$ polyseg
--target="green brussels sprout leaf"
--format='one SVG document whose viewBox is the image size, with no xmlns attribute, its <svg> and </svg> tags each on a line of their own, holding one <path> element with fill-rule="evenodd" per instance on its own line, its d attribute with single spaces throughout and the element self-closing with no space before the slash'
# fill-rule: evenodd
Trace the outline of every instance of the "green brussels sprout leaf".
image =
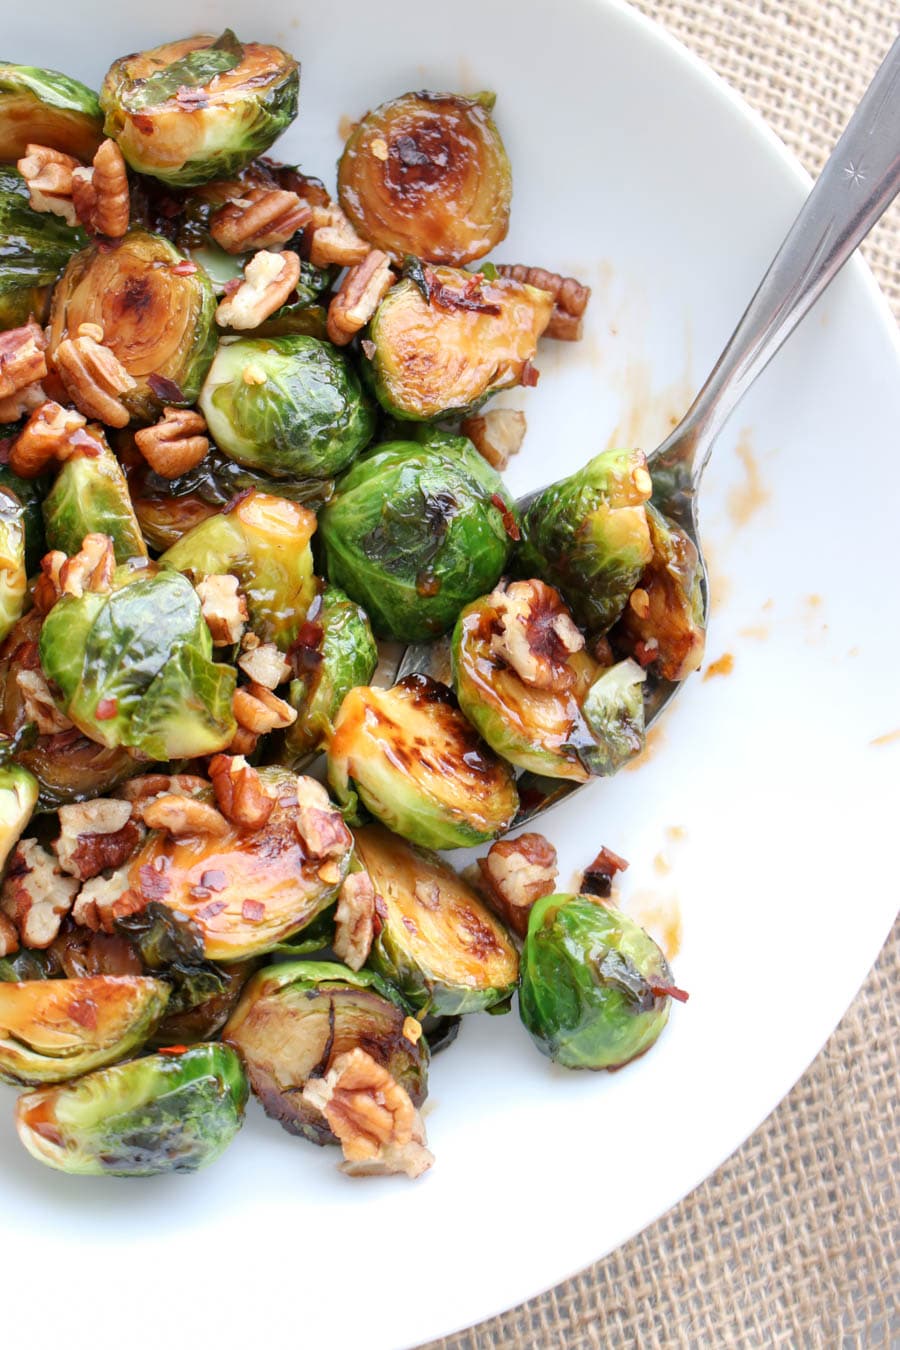
<svg viewBox="0 0 900 1350">
<path fill-rule="evenodd" d="M 85 245 L 85 236 L 82 230 L 69 227 L 61 218 L 45 212 L 37 212 L 30 207 L 27 187 L 21 175 L 12 166 L 0 164 L 0 330 L 24 325 L 32 314 L 41 323 L 46 318 L 51 287 L 74 253 Z M 0 127 L 2 127 L 2 94 L 0 94 Z"/>
<path fill-rule="evenodd" d="M 84 161 L 91 160 L 102 139 L 101 116 L 97 95 L 80 82 L 53 70 L 0 62 L 0 161 L 13 162 L 24 156 L 29 143 L 47 146 Z"/>
<path fill-rule="evenodd" d="M 108 535 L 113 541 L 117 563 L 123 563 L 133 557 L 147 557 L 147 550 L 130 498 L 124 473 L 100 431 L 91 431 L 93 444 L 73 453 L 61 466 L 54 483 L 42 504 L 47 546 L 72 556 L 78 552 L 86 535 L 96 533 Z"/>
</svg>

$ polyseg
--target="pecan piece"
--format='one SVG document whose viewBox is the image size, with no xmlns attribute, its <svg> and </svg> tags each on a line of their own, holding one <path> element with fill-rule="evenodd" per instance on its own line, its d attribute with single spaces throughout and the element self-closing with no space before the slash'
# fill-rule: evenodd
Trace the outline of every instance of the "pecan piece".
<svg viewBox="0 0 900 1350">
<path fill-rule="evenodd" d="M 276 253 L 263 250 L 255 254 L 244 267 L 244 279 L 232 293 L 226 295 L 217 308 L 215 318 L 219 326 L 241 331 L 255 328 L 282 306 L 296 289 L 300 276 L 300 261 L 298 255 L 289 251 Z"/>
<path fill-rule="evenodd" d="M 496 616 L 489 648 L 490 652 L 510 667 L 524 683 L 539 689 L 568 689 L 574 681 L 574 674 L 567 664 L 570 655 L 583 649 L 584 638 L 571 619 L 558 592 L 540 580 L 511 582 L 504 590 L 499 588 L 491 596 Z"/>
<path fill-rule="evenodd" d="M 465 419 L 461 424 L 462 434 L 469 438 L 482 456 L 491 466 L 500 471 L 506 468 L 510 459 L 521 447 L 527 428 L 525 413 L 510 409 L 492 409 L 485 413 Z"/>
<path fill-rule="evenodd" d="M 27 184 L 30 205 L 34 211 L 49 213 L 59 216 L 70 226 L 75 226 L 77 222 L 76 212 L 72 197 L 73 171 L 80 167 L 80 162 L 71 156 L 41 144 L 27 144 L 25 156 L 17 160 L 17 168 Z"/>
<path fill-rule="evenodd" d="M 83 538 L 81 551 L 62 562 L 56 573 L 61 594 L 66 594 L 80 597 L 86 592 L 107 593 L 111 591 L 115 565 L 114 545 L 111 537 L 103 534 L 89 534 Z M 50 575 L 54 573 L 56 553 L 47 556 L 52 559 L 50 566 Z"/>
<path fill-rule="evenodd" d="M 136 809 L 138 814 L 148 828 L 162 830 L 175 838 L 191 836 L 221 836 L 228 832 L 229 824 L 223 815 L 212 806 L 199 800 L 176 793 L 165 793 L 145 801 L 139 802 Z"/>
<path fill-rule="evenodd" d="M 372 247 L 356 233 L 348 219 L 337 205 L 331 203 L 327 205 L 312 205 L 311 217 L 310 260 L 315 267 L 325 267 L 334 264 L 344 267 L 352 267 L 364 261 Z"/>
<path fill-rule="evenodd" d="M 519 265 L 498 265 L 497 272 L 501 275 L 548 292 L 553 297 L 554 305 L 549 323 L 543 336 L 569 341 L 580 340 L 583 333 L 583 316 L 591 295 L 591 288 L 570 277 L 565 277 L 542 268 Z"/>
<path fill-rule="evenodd" d="M 107 139 L 102 142 L 94 156 L 92 168 L 76 167 L 71 176 L 71 190 L 75 211 L 79 220 L 88 230 L 110 238 L 119 238 L 127 232 L 130 221 L 130 200 L 126 164 L 121 151 L 115 141 Z"/>
<path fill-rule="evenodd" d="M 233 711 L 238 725 L 257 736 L 285 728 L 296 720 L 297 712 L 289 704 L 261 685 L 252 682 L 248 685 L 237 689 L 233 699 Z"/>
<path fill-rule="evenodd" d="M 195 589 L 201 603 L 201 612 L 210 630 L 214 645 L 221 646 L 232 645 L 240 640 L 248 617 L 247 605 L 243 596 L 239 594 L 237 578 L 230 574 L 211 574 L 196 584 Z"/>
<path fill-rule="evenodd" d="M 203 460 L 208 452 L 210 443 L 206 435 L 207 426 L 204 417 L 195 410 L 164 407 L 162 419 L 158 423 L 135 432 L 134 441 L 138 449 L 155 473 L 167 479 L 173 479 L 193 468 Z"/>
<path fill-rule="evenodd" d="M 61 923 L 72 907 L 78 888 L 78 882 L 62 873 L 51 854 L 34 839 L 25 839 L 19 843 L 10 858 L 0 898 L 0 907 L 17 929 L 23 945 L 33 948 L 47 948 L 58 934 Z"/>
<path fill-rule="evenodd" d="M 137 912 L 145 907 L 146 901 L 129 886 L 129 868 L 125 866 L 120 868 L 110 876 L 98 875 L 85 882 L 78 893 L 72 912 L 73 921 L 96 932 L 101 931 L 111 934 L 115 932 L 115 920 L 127 914 Z"/>
<path fill-rule="evenodd" d="M 237 664 L 252 682 L 272 691 L 291 676 L 291 668 L 280 649 L 273 643 L 264 643 L 248 648 L 239 658 Z"/>
<path fill-rule="evenodd" d="M 369 955 L 375 931 L 375 890 L 369 873 L 364 870 L 348 874 L 342 884 L 335 913 L 335 931 L 332 945 L 335 953 L 348 967 L 355 971 L 360 970 Z"/>
<path fill-rule="evenodd" d="M 511 840 L 500 840 L 492 846 L 486 857 L 477 860 L 481 876 L 480 890 L 488 903 L 513 932 L 523 939 L 526 935 L 530 910 L 538 899 L 554 892 L 557 880 L 557 854 L 553 845 L 541 834 L 530 832 Z"/>
<path fill-rule="evenodd" d="M 122 867 L 136 849 L 141 839 L 141 831 L 131 817 L 131 803 L 117 798 L 97 798 L 86 802 L 66 805 L 59 808 L 60 835 L 53 846 L 61 869 L 84 882 L 106 870 Z"/>
<path fill-rule="evenodd" d="M 287 242 L 296 233 L 310 222 L 312 214 L 309 204 L 303 201 L 295 192 L 278 189 L 270 190 L 258 186 L 228 202 L 211 216 L 209 233 L 226 252 L 235 254 L 264 249 Z"/>
<path fill-rule="evenodd" d="M 41 669 L 25 669 L 21 668 L 16 671 L 15 682 L 22 697 L 22 704 L 26 721 L 33 722 L 40 735 L 53 735 L 70 729 L 73 724 L 57 706 Z"/>
<path fill-rule="evenodd" d="M 192 797 L 208 789 L 209 785 L 207 780 L 197 775 L 152 773 L 129 779 L 119 790 L 122 798 L 132 804 L 137 809 L 136 804 L 161 795 L 170 794 Z"/>
<path fill-rule="evenodd" d="M 221 811 L 228 820 L 242 830 L 257 830 L 264 826 L 272 813 L 275 803 L 274 798 L 267 793 L 256 769 L 249 765 L 244 757 L 217 754 L 210 761 L 209 772 L 217 802 Z"/>
<path fill-rule="evenodd" d="M 367 324 L 395 280 L 387 253 L 373 249 L 363 261 L 349 270 L 329 305 L 326 328 L 329 339 L 336 345 L 345 345 Z"/>
<path fill-rule="evenodd" d="M 0 333 L 0 399 L 5 400 L 17 395 L 30 386 L 40 381 L 47 373 L 45 350 L 46 343 L 43 331 L 35 321 L 30 319 L 26 325 Z"/>
<path fill-rule="evenodd" d="M 53 357 L 56 370 L 72 401 L 81 412 L 110 426 L 121 428 L 127 425 L 131 416 L 118 396 L 134 389 L 137 385 L 111 349 L 102 344 L 103 330 L 94 324 L 81 324 L 76 338 L 65 338 L 58 344 Z"/>
<path fill-rule="evenodd" d="M 79 441 L 92 438 L 85 433 L 86 419 L 76 410 L 63 407 L 55 401 L 45 400 L 32 412 L 10 451 L 9 464 L 14 473 L 24 478 L 38 477 L 52 461 L 62 462 L 71 456 Z"/>
<path fill-rule="evenodd" d="M 12 955 L 20 948 L 18 933 L 11 919 L 0 910 L 0 958 Z"/>
</svg>

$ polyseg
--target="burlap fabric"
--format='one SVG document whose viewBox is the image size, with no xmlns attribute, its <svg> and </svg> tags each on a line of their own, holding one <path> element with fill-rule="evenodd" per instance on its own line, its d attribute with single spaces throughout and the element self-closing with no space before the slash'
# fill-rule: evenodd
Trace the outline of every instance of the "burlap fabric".
<svg viewBox="0 0 900 1350">
<path fill-rule="evenodd" d="M 897 1181 L 900 1170 L 900 1129 L 897 1118 L 900 940 L 899 923 L 865 986 L 819 1058 L 771 1117 L 718 1172 L 657 1224 L 576 1278 L 491 1322 L 429 1345 L 428 1350 L 596 1350 L 729 1347 L 900 1347 L 900 1210 Z M 635 0 L 640 9 L 672 30 L 757 108 L 811 172 L 818 170 L 900 27 L 898 0 Z M 870 265 L 900 319 L 900 206 L 896 203 L 863 246 Z"/>
</svg>

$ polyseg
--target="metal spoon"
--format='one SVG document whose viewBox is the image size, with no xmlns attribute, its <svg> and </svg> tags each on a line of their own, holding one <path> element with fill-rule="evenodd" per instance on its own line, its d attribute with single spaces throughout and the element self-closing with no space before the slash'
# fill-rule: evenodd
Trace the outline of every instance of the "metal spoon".
<svg viewBox="0 0 900 1350">
<path fill-rule="evenodd" d="M 654 504 L 688 533 L 700 551 L 697 512 L 698 489 L 716 437 L 750 386 L 880 217 L 900 189 L 900 42 L 897 38 L 851 118 L 723 352 L 682 420 L 647 460 L 654 482 Z M 534 819 L 551 806 L 584 785 L 525 774 L 519 784 L 527 789 L 516 826 Z M 395 678 L 415 672 L 428 673 L 447 681 L 448 655 L 446 639 L 436 643 L 407 646 Z M 658 719 L 682 685 L 650 679 L 645 685 L 645 713 L 648 726 Z M 702 553 L 704 614 L 708 617 L 709 597 L 708 579 Z M 520 508 L 525 509 L 542 488 L 519 499 Z"/>
</svg>

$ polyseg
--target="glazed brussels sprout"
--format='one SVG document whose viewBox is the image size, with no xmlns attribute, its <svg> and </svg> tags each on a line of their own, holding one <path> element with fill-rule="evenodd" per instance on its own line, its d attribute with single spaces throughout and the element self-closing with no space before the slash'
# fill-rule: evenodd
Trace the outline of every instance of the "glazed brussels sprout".
<svg viewBox="0 0 900 1350">
<path fill-rule="evenodd" d="M 490 1008 L 510 997 L 518 978 L 518 955 L 506 931 L 459 875 L 435 853 L 415 847 L 378 826 L 357 828 L 355 835 L 358 854 L 384 904 L 381 930 L 374 942 L 368 961 L 420 1012 L 448 1015 L 468 1013 Z"/>
<path fill-rule="evenodd" d="M 0 463 L 0 490 L 10 493 L 18 500 L 22 510 L 22 523 L 25 533 L 25 568 L 29 578 L 37 571 L 41 559 L 47 551 L 44 529 L 42 504 L 50 485 L 49 475 L 42 475 L 34 479 L 22 479 L 12 472 L 7 465 Z"/>
<path fill-rule="evenodd" d="M 524 517 L 519 562 L 523 575 L 538 576 L 560 589 L 578 621 L 592 633 L 605 633 L 622 612 L 652 554 L 646 506 L 653 486 L 641 451 L 609 450 L 593 458 L 582 470 L 544 490 L 534 499 Z"/>
<path fill-rule="evenodd" d="M 104 340 L 137 385 L 120 397 L 135 421 L 154 422 L 162 407 L 194 404 L 215 352 L 216 338 L 214 319 L 216 300 L 210 281 L 203 270 L 185 271 L 186 259 L 166 238 L 133 227 L 122 239 L 91 245 L 73 257 L 53 292 L 50 326 L 50 358 L 60 343 L 85 323 L 100 325 Z"/>
<path fill-rule="evenodd" d="M 94 428 L 85 440 L 89 443 L 76 449 L 61 466 L 54 483 L 42 504 L 47 546 L 73 556 L 78 552 L 86 535 L 97 533 L 108 535 L 113 541 L 116 560 L 121 564 L 133 557 L 147 557 L 147 550 L 131 501 L 124 473 L 99 428 Z"/>
<path fill-rule="evenodd" d="M 629 603 L 611 637 L 617 650 L 633 655 L 665 680 L 676 681 L 684 679 L 701 665 L 705 644 L 705 617 L 702 564 L 695 545 L 685 533 L 648 503 L 647 511 L 653 555 L 639 580 L 638 593 L 642 592 L 640 604 Z"/>
<path fill-rule="evenodd" d="M 327 584 L 313 600 L 289 654 L 296 674 L 290 685 L 289 699 L 299 716 L 285 733 L 284 750 L 292 761 L 327 745 L 335 718 L 346 694 L 352 687 L 369 684 L 378 663 L 378 652 L 365 612 L 336 587 Z"/>
<path fill-rule="evenodd" d="M 39 787 L 37 779 L 26 768 L 7 759 L 0 758 L 0 872 L 5 865 L 8 857 L 30 820 L 38 801 Z M 0 748 L 5 754 L 10 747 L 8 743 Z"/>
<path fill-rule="evenodd" d="M 300 69 L 292 57 L 278 47 L 256 43 L 241 43 L 230 29 L 217 38 L 207 35 L 187 38 L 118 59 L 106 74 L 100 95 L 105 134 L 115 139 L 131 168 L 178 188 L 233 176 L 268 148 L 296 117 Z"/>
<path fill-rule="evenodd" d="M 363 363 L 363 371 L 385 411 L 401 420 L 427 421 L 470 412 L 494 392 L 520 384 L 552 314 L 553 298 L 546 292 L 502 276 L 490 281 L 468 272 L 444 267 L 422 268 L 390 289 L 369 324 L 370 359 Z"/>
<path fill-rule="evenodd" d="M 367 114 L 351 133 L 338 166 L 339 203 L 359 234 L 400 261 L 408 253 L 429 261 L 459 266 L 485 255 L 507 235 L 512 187 L 510 164 L 491 113 L 496 99 L 492 92 L 474 96 L 418 92 L 395 98 Z"/>
<path fill-rule="evenodd" d="M 24 513 L 20 502 L 6 489 L 0 487 L 0 640 L 5 639 L 23 613 L 27 584 L 25 568 L 25 529 L 23 519 Z"/>
<path fill-rule="evenodd" d="M 252 630 L 265 642 L 274 642 L 285 651 L 296 636 L 315 591 L 312 555 L 309 542 L 316 527 L 316 517 L 311 510 L 288 500 L 253 490 L 229 509 L 198 524 L 160 557 L 160 565 L 190 574 L 194 580 L 216 573 L 231 573 L 237 577 L 247 602 Z"/>
<path fill-rule="evenodd" d="M 169 994 L 168 984 L 152 978 L 133 976 L 100 976 L 78 979 L 39 979 L 16 983 L 0 983 L 0 1079 L 25 1084 L 61 1082 L 125 1057 L 147 1040 L 162 1017 Z"/>
<path fill-rule="evenodd" d="M 685 998 L 674 986 L 670 969 L 660 948 L 639 926 L 621 912 L 581 896 L 554 893 L 538 901 L 532 909 L 521 962 L 520 1017 L 540 1051 L 567 1068 L 612 1069 L 620 1067 L 652 1047 L 668 1019 L 671 997 Z"/>
<path fill-rule="evenodd" d="M 462 607 L 495 584 L 509 559 L 516 527 L 515 505 L 498 476 L 465 438 L 433 435 L 426 444 L 396 440 L 373 448 L 339 482 L 335 496 L 319 517 L 328 577 L 366 609 L 376 635 L 416 643 L 448 631 Z"/>
<path fill-rule="evenodd" d="M 13 162 L 25 155 L 28 143 L 47 146 L 85 161 L 91 160 L 102 139 L 101 114 L 96 94 L 78 81 L 52 70 L 0 62 L 0 160 Z"/>
<path fill-rule="evenodd" d="M 40 662 L 46 677 L 58 687 L 60 706 L 83 734 L 105 746 L 127 746 L 154 760 L 164 761 L 214 753 L 228 745 L 237 729 L 231 706 L 236 683 L 235 669 L 212 661 L 212 641 L 194 589 L 186 579 L 173 570 L 128 572 L 120 568 L 117 591 L 61 596 L 45 619 L 39 637 Z"/>
<path fill-rule="evenodd" d="M 80 229 L 70 228 L 59 216 L 32 210 L 28 200 L 28 190 L 22 177 L 12 166 L 0 164 L 0 330 L 24 325 L 32 314 L 41 323 L 46 318 L 52 286 L 74 253 L 85 245 L 85 235 Z"/>
<path fill-rule="evenodd" d="M 334 792 L 352 819 L 360 805 L 395 832 L 427 848 L 455 848 L 496 838 L 511 824 L 518 807 L 518 796 L 511 770 L 484 745 L 457 706 L 450 690 L 425 676 L 411 675 L 389 690 L 359 687 L 349 690 L 338 713 L 328 751 L 328 775 Z"/>
<path fill-rule="evenodd" d="M 253 1087 L 267 1114 L 279 1121 L 285 1129 L 322 1145 L 337 1142 L 321 1113 L 301 1098 L 307 1080 L 326 1074 L 335 1058 L 360 1046 L 389 1071 L 418 1107 L 427 1095 L 428 1047 L 422 1038 L 414 1042 L 404 1035 L 408 1012 L 397 995 L 376 973 L 364 970 L 357 973 L 338 963 L 299 961 L 269 966 L 253 976 L 223 1033 L 225 1041 L 240 1051 Z"/>
<path fill-rule="evenodd" d="M 645 741 L 645 725 L 643 687 L 647 673 L 633 660 L 623 660 L 600 672 L 591 684 L 581 708 L 582 715 L 596 742 L 584 756 L 593 774 L 609 776 L 614 773 L 643 749 Z"/>
<path fill-rule="evenodd" d="M 23 1095 L 16 1104 L 16 1126 L 21 1142 L 37 1160 L 63 1172 L 81 1175 L 147 1176 L 164 1173 L 196 1171 L 219 1157 L 241 1126 L 249 1089 L 238 1054 L 223 1044 L 207 1043 L 160 1053 L 94 1072 L 72 1083 Z"/>
<path fill-rule="evenodd" d="M 221 343 L 198 400 L 211 434 L 220 449 L 246 467 L 262 470 L 276 478 L 330 477 L 346 467 L 371 438 L 374 430 L 374 413 L 348 358 L 328 343 L 309 337 L 246 338 Z"/>
</svg>

